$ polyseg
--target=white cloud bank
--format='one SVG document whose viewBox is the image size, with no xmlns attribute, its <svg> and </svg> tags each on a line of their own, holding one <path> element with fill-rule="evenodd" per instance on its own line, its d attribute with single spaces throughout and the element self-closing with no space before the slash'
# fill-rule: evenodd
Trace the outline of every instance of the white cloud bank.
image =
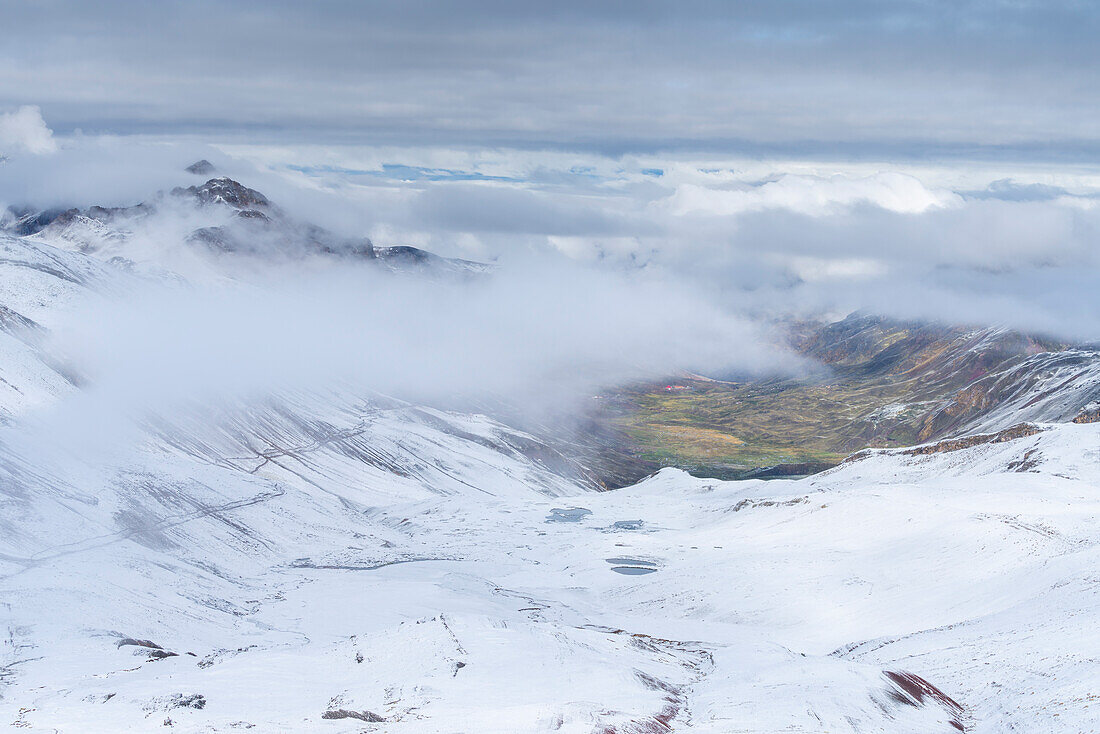
<svg viewBox="0 0 1100 734">
<path fill-rule="evenodd" d="M 731 216 L 756 211 L 783 209 L 812 216 L 835 214 L 857 205 L 869 205 L 900 213 L 918 213 L 959 203 L 961 198 L 950 192 L 929 189 L 915 177 L 896 172 L 885 172 L 863 177 L 839 174 L 827 177 L 788 174 L 760 185 L 745 185 L 731 190 L 692 184 L 682 184 L 665 203 L 673 214 L 680 216 L 697 213 Z"/>
<path fill-rule="evenodd" d="M 36 106 L 23 106 L 12 112 L 0 114 L 0 154 L 19 152 L 26 152 L 36 155 L 56 152 L 58 148 L 52 132 L 43 119 L 40 109 Z"/>
<path fill-rule="evenodd" d="M 863 308 L 899 318 L 936 318 L 971 324 L 1000 324 L 1088 342 L 1100 338 L 1100 299 L 1093 283 L 1100 277 L 1100 167 L 1009 165 L 714 159 L 678 155 L 616 158 L 578 153 L 480 149 L 211 145 L 154 138 L 84 138 L 63 138 L 57 155 L 12 157 L 0 178 L 0 201 L 46 206 L 125 205 L 149 198 L 155 190 L 198 182 L 182 168 L 198 158 L 209 158 L 221 171 L 261 191 L 292 214 L 352 237 L 368 235 L 380 246 L 409 244 L 442 254 L 516 265 L 550 255 L 621 273 L 636 272 L 733 315 L 838 314 Z"/>
</svg>

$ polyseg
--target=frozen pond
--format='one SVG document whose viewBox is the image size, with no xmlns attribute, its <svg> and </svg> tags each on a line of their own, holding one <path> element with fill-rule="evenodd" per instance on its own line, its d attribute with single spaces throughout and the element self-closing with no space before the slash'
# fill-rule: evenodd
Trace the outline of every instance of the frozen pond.
<svg viewBox="0 0 1100 734">
<path fill-rule="evenodd" d="M 652 561 L 627 557 L 614 557 L 612 558 L 605 559 L 607 563 L 618 565 L 627 565 L 657 568 L 658 564 Z"/>
<path fill-rule="evenodd" d="M 591 514 L 591 510 L 584 508 L 577 507 L 573 508 L 552 508 L 545 522 L 565 522 L 574 523 L 579 521 L 586 516 Z"/>
<path fill-rule="evenodd" d="M 617 573 L 628 575 L 642 575 L 652 573 L 658 571 L 658 564 L 652 561 L 641 559 L 626 557 L 614 557 L 605 559 L 607 563 L 615 565 L 611 570 Z"/>
</svg>

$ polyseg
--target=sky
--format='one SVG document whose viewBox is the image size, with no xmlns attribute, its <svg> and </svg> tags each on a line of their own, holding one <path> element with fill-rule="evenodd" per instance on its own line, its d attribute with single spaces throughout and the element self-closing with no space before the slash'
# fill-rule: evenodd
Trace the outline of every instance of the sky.
<svg viewBox="0 0 1100 734">
<path fill-rule="evenodd" d="M 503 146 L 592 151 L 609 155 L 679 149 L 728 154 L 837 155 L 861 157 L 996 156 L 1095 161 L 1100 149 L 1099 47 L 1100 9 L 1091 1 L 816 0 L 719 2 L 576 2 L 356 2 L 346 0 L 237 2 L 38 1 L 0 3 L 5 38 L 0 47 L 0 107 L 37 104 L 56 132 L 195 134 L 286 142 L 338 142 L 365 145 Z"/>
<path fill-rule="evenodd" d="M 293 214 L 381 246 L 411 244 L 446 255 L 507 264 L 554 257 L 588 267 L 645 273 L 731 313 L 839 317 L 859 308 L 892 316 L 1022 328 L 1078 341 L 1100 339 L 1100 303 L 1093 284 L 1100 275 L 1100 98 L 1098 87 L 1100 12 L 1092 2 L 560 2 L 542 7 L 527 3 L 204 2 L 12 3 L 0 1 L 6 31 L 0 58 L 0 205 L 69 206 L 134 204 L 165 188 L 196 183 L 182 168 L 200 157 L 269 196 Z"/>
</svg>

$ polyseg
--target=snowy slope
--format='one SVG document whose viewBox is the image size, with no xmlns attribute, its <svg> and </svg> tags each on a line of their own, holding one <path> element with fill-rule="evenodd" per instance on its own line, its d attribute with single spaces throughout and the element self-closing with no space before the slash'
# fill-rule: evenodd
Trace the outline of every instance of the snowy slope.
<svg viewBox="0 0 1100 734">
<path fill-rule="evenodd" d="M 50 330 L 66 312 L 76 307 L 91 294 L 110 292 L 122 286 L 119 281 L 130 277 L 112 266 L 90 257 L 56 248 L 24 238 L 13 237 L 0 232 L 0 423 L 6 423 L 31 409 L 48 405 L 72 390 L 75 376 L 46 346 Z"/>
<path fill-rule="evenodd" d="M 555 496 L 562 483 L 531 462 L 475 441 L 504 431 L 481 419 L 435 415 L 448 426 L 463 425 L 468 438 L 389 414 L 422 461 L 430 452 L 449 463 L 444 474 L 387 473 L 360 457 L 360 482 L 353 481 L 346 451 L 300 454 L 260 471 L 196 460 L 194 451 L 145 446 L 117 466 L 59 470 L 83 478 L 82 487 L 7 457 L 3 595 L 6 617 L 4 715 L 34 727 L 67 731 L 144 731 L 170 720 L 176 730 L 359 731 L 374 717 L 383 731 L 822 731 L 905 732 L 966 731 L 1088 731 L 1095 719 L 1096 592 L 1099 438 L 1096 425 L 1059 425 L 1021 439 L 926 456 L 879 452 L 819 476 L 793 482 L 715 483 L 670 470 L 625 491 Z M 148 641 L 178 655 L 156 659 L 130 640 Z"/>
<path fill-rule="evenodd" d="M 991 384 L 988 389 L 1003 395 L 985 415 L 969 424 L 964 432 L 968 433 L 1001 430 L 1021 421 L 1037 421 L 1060 422 L 1072 420 L 1084 406 L 1100 398 L 1100 351 L 1072 349 L 1063 352 L 1043 353 L 1035 355 L 1004 373 L 993 376 L 988 380 Z"/>
<path fill-rule="evenodd" d="M 1095 570 L 1100 559 L 1100 424 L 1046 424 L 1015 439 L 865 453 L 828 472 L 797 481 L 718 482 L 667 469 L 633 487 L 599 494 L 585 469 L 538 439 L 489 419 L 322 388 L 153 412 L 127 431 L 65 420 L 83 395 L 42 336 L 90 293 L 128 287 L 130 276 L 107 261 L 31 238 L 0 239 L 0 364 L 5 425 L 0 434 L 0 719 L 17 728 L 68 732 L 176 731 L 597 732 L 1083 732 L 1097 729 L 1100 609 Z M 1051 363 L 1048 378 L 1031 383 L 997 418 L 1056 415 L 1067 378 Z"/>
</svg>

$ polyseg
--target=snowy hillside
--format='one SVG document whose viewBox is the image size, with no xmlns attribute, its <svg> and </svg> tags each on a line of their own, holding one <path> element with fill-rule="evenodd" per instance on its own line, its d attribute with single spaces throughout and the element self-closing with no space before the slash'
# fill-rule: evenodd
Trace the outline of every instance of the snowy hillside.
<svg viewBox="0 0 1100 734">
<path fill-rule="evenodd" d="M 434 414 L 427 424 L 400 409 L 375 415 L 363 449 L 387 460 L 389 472 L 344 446 L 202 462 L 192 452 L 147 448 L 110 467 L 30 466 L 7 452 L 4 461 L 5 716 L 29 727 L 67 731 L 146 731 L 169 720 L 177 730 L 359 731 L 372 721 L 383 731 L 815 731 L 918 732 L 1087 731 L 1095 720 L 1096 568 L 1100 443 L 1096 425 L 1059 425 L 1016 440 L 927 455 L 877 453 L 822 475 L 794 482 L 713 482 L 668 470 L 633 488 L 607 493 L 572 490 L 536 462 L 512 455 L 498 428 L 482 420 Z"/>
<path fill-rule="evenodd" d="M 152 409 L 123 429 L 81 412 L 84 376 L 51 346 L 50 331 L 99 294 L 183 281 L 157 252 L 136 273 L 123 258 L 142 252 L 143 236 L 109 235 L 75 216 L 63 227 L 0 237 L 0 649 L 0 722 L 34 731 L 600 732 L 912 732 L 1086 732 L 1100 720 L 1097 564 L 1100 560 L 1100 423 L 1046 423 L 1005 434 L 906 449 L 863 452 L 831 471 L 796 481 L 719 482 L 668 468 L 632 487 L 601 493 L 594 473 L 545 439 L 486 418 L 325 386 Z M 1095 377 L 1073 351 L 1038 356 L 982 427 L 997 431 L 1024 420 L 1068 420 L 1071 405 L 1095 394 Z M 269 207 L 269 203 L 227 195 L 219 184 L 208 205 Z M 203 254 L 201 273 L 217 272 L 225 252 Z M 95 244 L 74 225 L 98 232 Z"/>
</svg>

